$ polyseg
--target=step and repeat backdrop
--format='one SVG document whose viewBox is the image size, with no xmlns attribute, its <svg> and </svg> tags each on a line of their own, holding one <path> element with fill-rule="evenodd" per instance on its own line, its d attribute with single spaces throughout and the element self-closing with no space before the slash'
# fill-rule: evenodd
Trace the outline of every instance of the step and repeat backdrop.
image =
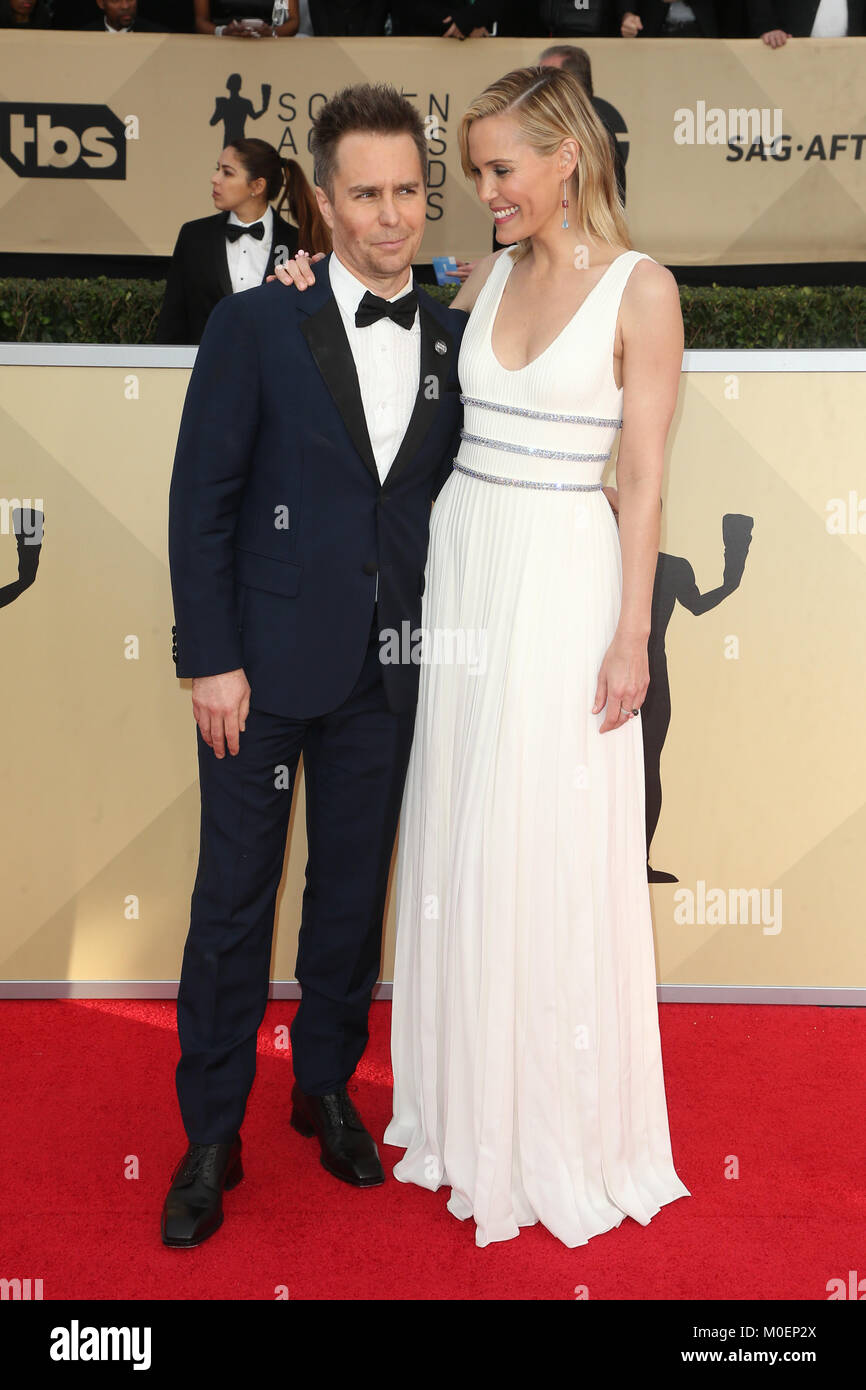
<svg viewBox="0 0 866 1390">
<path fill-rule="evenodd" d="M 643 713 L 650 873 L 659 981 L 671 984 L 866 988 L 861 881 L 866 828 L 866 754 L 860 697 L 866 685 L 866 496 L 859 448 L 866 353 L 784 354 L 687 354 L 668 458 L 650 653 L 653 702 Z M 4 792 L 0 977 L 8 994 L 25 981 L 115 981 L 118 994 L 137 983 L 177 981 L 197 858 L 199 802 L 190 681 L 178 682 L 171 656 L 172 607 L 166 549 L 167 497 L 177 431 L 193 351 L 180 349 L 52 349 L 57 362 L 82 362 L 99 353 L 109 366 L 12 364 L 48 349 L 7 348 L 0 374 L 0 626 L 4 656 L 2 768 Z M 278 912 L 272 978 L 293 979 L 306 852 L 303 783 L 299 778 Z M 390 894 L 381 979 L 391 979 L 395 931 L 394 894 Z M 185 362 L 176 368 L 141 365 L 161 360 Z"/>
<path fill-rule="evenodd" d="M 221 149 L 242 136 L 263 138 L 299 161 L 312 179 L 308 140 L 312 116 L 327 97 L 346 83 L 392 81 L 414 101 L 427 121 L 429 148 L 428 222 L 421 259 L 450 254 L 472 258 L 491 248 L 491 220 L 460 169 L 456 135 L 461 113 L 474 96 L 503 72 L 535 61 L 547 40 L 498 39 L 432 43 L 426 39 L 208 41 L 203 37 L 138 35 L 119 45 L 101 35 L 70 32 L 17 34 L 6 31 L 0 49 L 0 252 L 169 255 L 182 222 L 213 213 L 209 179 Z M 627 210 L 634 245 L 666 264 L 692 265 L 854 261 L 866 252 L 866 183 L 864 179 L 866 38 L 796 40 L 775 51 L 756 40 L 588 40 L 595 92 L 626 156 Z"/>
</svg>

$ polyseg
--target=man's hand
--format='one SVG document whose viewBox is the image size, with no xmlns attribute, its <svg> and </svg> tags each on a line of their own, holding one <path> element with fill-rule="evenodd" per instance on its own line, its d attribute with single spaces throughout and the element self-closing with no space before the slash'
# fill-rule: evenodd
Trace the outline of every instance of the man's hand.
<svg viewBox="0 0 866 1390">
<path fill-rule="evenodd" d="M 636 37 L 643 28 L 642 22 L 639 16 L 633 12 L 627 12 L 622 16 L 621 31 L 621 37 Z"/>
<path fill-rule="evenodd" d="M 239 752 L 239 732 L 244 731 L 250 703 L 250 687 L 243 669 L 233 671 L 205 677 L 194 678 L 192 684 L 192 699 L 194 716 L 205 742 L 211 747 L 218 758 L 224 757 L 226 742 L 232 756 Z"/>
</svg>

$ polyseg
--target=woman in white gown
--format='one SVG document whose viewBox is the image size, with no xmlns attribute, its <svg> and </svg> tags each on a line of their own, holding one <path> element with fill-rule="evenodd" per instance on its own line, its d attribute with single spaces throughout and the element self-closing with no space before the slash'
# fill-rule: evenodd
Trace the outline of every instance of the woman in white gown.
<svg viewBox="0 0 866 1390">
<path fill-rule="evenodd" d="M 673 1166 L 663 1079 L 646 856 L 641 706 L 649 683 L 647 650 L 666 439 L 676 400 L 684 339 L 677 286 L 669 271 L 630 246 L 607 136 L 577 80 L 559 68 L 525 68 L 496 81 L 469 107 L 459 130 L 463 166 L 496 219 L 502 250 L 478 263 L 452 305 L 470 312 L 458 359 L 465 425 L 454 469 L 433 507 L 422 614 L 423 652 L 414 738 L 402 803 L 397 866 L 397 932 L 392 1031 L 394 1105 L 384 1142 L 406 1149 L 393 1176 L 433 1190 L 449 1186 L 448 1212 L 474 1222 L 477 1245 L 510 1239 L 538 1221 L 571 1248 L 631 1217 L 645 1226 L 664 1204 L 689 1194 Z M 599 482 L 621 423 L 616 471 L 619 527 Z M 279 278 L 302 287 L 315 277 L 290 262 Z"/>
<path fill-rule="evenodd" d="M 664 444 L 676 400 L 683 342 L 677 287 L 668 270 L 629 246 L 606 135 L 575 79 L 558 69 L 524 69 L 497 81 L 471 105 L 459 129 L 464 168 L 497 220 L 499 241 L 513 245 L 478 264 L 454 302 L 471 311 L 458 359 L 465 428 L 455 466 L 433 509 L 422 621 L 431 657 L 422 664 L 415 734 L 401 811 L 397 880 L 397 933 L 392 1032 L 394 1109 L 384 1142 L 406 1148 L 393 1176 L 432 1189 L 450 1186 L 449 1212 L 475 1221 L 477 1245 L 508 1239 L 538 1220 L 570 1248 L 631 1218 L 646 1225 L 662 1205 L 689 1194 L 673 1167 L 662 1069 L 646 859 L 641 706 L 648 684 L 647 640 L 657 551 Z M 617 467 L 619 530 L 599 482 L 622 418 Z"/>
</svg>

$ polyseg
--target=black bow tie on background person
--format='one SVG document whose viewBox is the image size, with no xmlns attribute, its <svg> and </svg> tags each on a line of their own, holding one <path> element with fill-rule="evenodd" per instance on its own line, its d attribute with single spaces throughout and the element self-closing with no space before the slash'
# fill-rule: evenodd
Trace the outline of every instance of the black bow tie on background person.
<svg viewBox="0 0 866 1390">
<path fill-rule="evenodd" d="M 359 327 L 368 326 L 384 317 L 389 317 L 406 330 L 412 329 L 418 305 L 416 293 L 414 289 L 392 302 L 366 291 L 355 313 L 355 324 Z"/>
<path fill-rule="evenodd" d="M 225 229 L 226 236 L 232 242 L 237 241 L 243 234 L 247 233 L 259 240 L 263 239 L 265 230 L 263 222 L 258 221 L 246 226 L 235 224 L 227 223 Z"/>
</svg>

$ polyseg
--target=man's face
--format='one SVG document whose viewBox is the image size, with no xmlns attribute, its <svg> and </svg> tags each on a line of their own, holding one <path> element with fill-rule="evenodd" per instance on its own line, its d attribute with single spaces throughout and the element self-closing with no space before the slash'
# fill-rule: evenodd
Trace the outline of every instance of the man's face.
<svg viewBox="0 0 866 1390">
<path fill-rule="evenodd" d="M 136 19 L 137 11 L 137 0 L 97 0 L 103 10 L 108 21 L 114 28 L 124 28 Z"/>
<path fill-rule="evenodd" d="M 386 283 L 404 275 L 418 251 L 423 235 L 426 213 L 425 175 L 414 140 L 409 134 L 380 134 L 350 131 L 338 141 L 331 202 L 322 188 L 315 188 L 320 208 L 332 235 L 334 252 L 363 282 Z"/>
</svg>

